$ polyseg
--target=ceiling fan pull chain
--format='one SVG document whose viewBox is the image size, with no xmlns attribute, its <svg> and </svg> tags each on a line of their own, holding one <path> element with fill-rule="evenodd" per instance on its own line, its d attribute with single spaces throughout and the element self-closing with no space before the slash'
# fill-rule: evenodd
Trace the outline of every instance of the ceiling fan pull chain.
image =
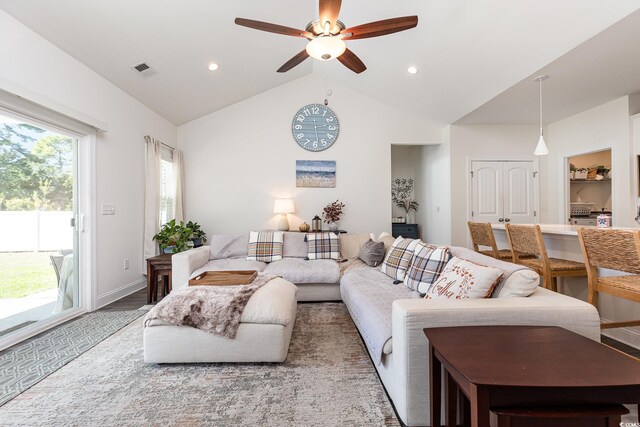
<svg viewBox="0 0 640 427">
<path fill-rule="evenodd" d="M 323 65 L 324 83 L 324 96 L 325 94 L 324 105 L 327 106 L 328 106 L 328 100 L 329 92 L 327 88 L 327 71 L 326 66 L 327 68 L 326 61 Z"/>
</svg>

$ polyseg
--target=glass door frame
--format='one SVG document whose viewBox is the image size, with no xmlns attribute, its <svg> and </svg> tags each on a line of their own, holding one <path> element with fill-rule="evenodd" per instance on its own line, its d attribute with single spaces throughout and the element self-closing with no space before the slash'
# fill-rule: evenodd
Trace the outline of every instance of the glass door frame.
<svg viewBox="0 0 640 427">
<path fill-rule="evenodd" d="M 76 148 L 74 158 L 74 211 L 75 219 L 74 242 L 74 268 L 77 285 L 74 290 L 78 297 L 74 302 L 74 307 L 27 326 L 0 338 L 0 351 L 97 308 L 96 251 L 95 227 L 96 199 L 95 195 L 96 181 L 96 133 L 88 134 L 72 131 L 65 127 L 60 127 L 2 108 L 0 112 L 4 115 L 11 117 L 22 122 L 27 123 L 73 138 Z"/>
</svg>

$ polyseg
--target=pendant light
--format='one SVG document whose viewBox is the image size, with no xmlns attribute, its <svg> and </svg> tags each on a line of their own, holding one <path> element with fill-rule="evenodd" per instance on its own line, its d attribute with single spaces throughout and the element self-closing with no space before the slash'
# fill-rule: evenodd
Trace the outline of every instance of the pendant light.
<svg viewBox="0 0 640 427">
<path fill-rule="evenodd" d="M 543 124 L 542 89 L 542 82 L 548 78 L 548 75 L 540 75 L 533 80 L 539 82 L 539 108 L 540 130 L 540 136 L 533 155 L 541 156 L 542 155 L 548 155 L 549 151 L 543 135 Z"/>
</svg>

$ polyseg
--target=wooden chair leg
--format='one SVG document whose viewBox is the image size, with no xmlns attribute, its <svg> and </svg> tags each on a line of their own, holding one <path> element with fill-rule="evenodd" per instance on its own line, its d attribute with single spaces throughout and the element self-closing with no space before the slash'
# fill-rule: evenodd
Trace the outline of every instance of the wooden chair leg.
<svg viewBox="0 0 640 427">
<path fill-rule="evenodd" d="M 550 282 L 550 290 L 557 292 L 557 278 L 556 276 L 552 276 Z"/>
</svg>

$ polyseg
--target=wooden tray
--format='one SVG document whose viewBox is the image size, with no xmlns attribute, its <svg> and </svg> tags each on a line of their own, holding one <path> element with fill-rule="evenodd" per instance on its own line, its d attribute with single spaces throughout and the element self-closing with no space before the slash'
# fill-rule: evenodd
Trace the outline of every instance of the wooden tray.
<svg viewBox="0 0 640 427">
<path fill-rule="evenodd" d="M 257 270 L 239 270 L 237 271 L 207 271 L 188 281 L 189 286 L 205 285 L 208 286 L 221 286 L 244 285 L 250 284 L 257 276 Z"/>
</svg>

